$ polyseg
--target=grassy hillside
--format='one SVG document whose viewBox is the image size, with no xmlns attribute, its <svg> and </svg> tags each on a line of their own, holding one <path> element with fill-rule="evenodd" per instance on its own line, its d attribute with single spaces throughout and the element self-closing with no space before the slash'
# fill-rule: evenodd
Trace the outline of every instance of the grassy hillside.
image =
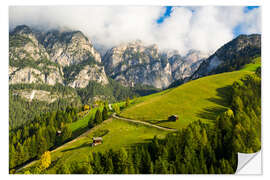
<svg viewBox="0 0 270 180">
<path fill-rule="evenodd" d="M 129 107 L 122 111 L 121 116 L 128 118 L 146 121 L 166 127 L 175 128 L 179 129 L 184 127 L 192 121 L 200 119 L 204 121 L 210 121 L 216 119 L 216 113 L 226 110 L 227 104 L 225 96 L 228 91 L 227 87 L 235 81 L 248 74 L 253 73 L 250 71 L 254 70 L 258 63 L 245 66 L 243 70 L 208 76 L 192 81 L 191 81 L 176 88 L 145 97 L 135 99 Z M 179 120 L 175 122 L 167 122 L 168 116 L 172 115 L 175 114 L 179 116 Z"/>
<path fill-rule="evenodd" d="M 185 127 L 191 122 L 200 119 L 206 122 L 210 122 L 216 119 L 216 115 L 228 107 L 225 97 L 228 92 L 228 86 L 232 85 L 237 80 L 248 74 L 253 73 L 260 64 L 260 58 L 250 64 L 245 66 L 242 70 L 214 75 L 209 76 L 192 81 L 178 87 L 147 96 L 136 98 L 131 100 L 131 104 L 120 113 L 120 116 L 145 121 L 162 126 L 179 129 Z M 139 143 L 143 143 L 147 142 L 156 135 L 160 138 L 163 138 L 169 132 L 142 125 L 136 125 L 136 124 L 120 120 L 113 119 L 109 119 L 86 133 L 81 137 L 59 149 L 52 152 L 52 159 L 53 163 L 46 173 L 56 173 L 56 170 L 63 164 L 68 164 L 75 160 L 77 161 L 86 162 L 90 151 L 103 152 L 109 149 L 117 149 L 123 147 L 129 148 Z M 85 117 L 70 125 L 72 131 L 76 131 L 81 128 L 86 127 L 89 120 L 95 112 L 94 108 Z M 104 134 L 103 138 L 104 142 L 103 144 L 95 147 L 91 147 L 92 137 L 97 136 L 101 136 Z M 168 115 L 176 114 L 179 115 L 179 119 L 175 122 L 167 122 Z M 117 103 L 118 106 L 123 106 L 126 102 Z"/>
<path fill-rule="evenodd" d="M 127 122 L 122 120 L 110 119 L 96 127 L 88 133 L 78 139 L 74 142 L 68 144 L 62 148 L 55 151 L 51 153 L 52 157 L 52 161 L 56 164 L 50 168 L 47 173 L 57 173 L 54 171 L 60 167 L 62 163 L 70 163 L 74 160 L 84 162 L 88 159 L 89 152 L 93 151 L 97 151 L 102 152 L 110 149 L 110 148 L 114 149 L 118 149 L 120 147 L 130 147 L 135 144 L 149 142 L 156 134 L 158 138 L 163 138 L 167 132 L 159 129 Z M 106 133 L 103 137 L 104 144 L 95 147 L 91 147 L 92 137 L 102 133 L 107 130 L 107 135 Z"/>
<path fill-rule="evenodd" d="M 244 71 L 248 71 L 255 72 L 257 68 L 261 66 L 261 57 L 257 57 L 259 58 L 255 58 L 252 63 L 248 64 L 247 64 L 240 70 Z"/>
</svg>

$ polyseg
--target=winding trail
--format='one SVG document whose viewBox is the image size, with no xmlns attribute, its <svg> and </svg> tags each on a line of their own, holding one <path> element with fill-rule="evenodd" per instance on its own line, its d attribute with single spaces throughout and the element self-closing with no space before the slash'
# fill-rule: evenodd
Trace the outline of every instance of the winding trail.
<svg viewBox="0 0 270 180">
<path fill-rule="evenodd" d="M 112 121 L 112 118 L 110 118 L 104 121 L 100 124 L 88 130 L 72 140 L 60 146 L 55 149 L 54 149 L 51 151 L 50 152 L 52 153 L 63 148 L 72 143 L 75 142 L 81 138 L 85 136 L 89 133 L 93 131 L 98 128 L 101 124 L 106 123 Z M 38 162 L 38 160 L 34 160 L 16 170 L 16 172 L 17 172 L 32 165 L 37 162 Z"/>
<path fill-rule="evenodd" d="M 177 131 L 177 129 L 170 128 L 164 127 L 163 127 L 156 125 L 143 121 L 131 119 L 126 118 L 118 116 L 114 113 L 113 115 L 112 113 L 112 116 L 113 118 L 122 120 L 131 122 L 136 123 L 142 124 L 156 128 L 167 131 Z"/>
<path fill-rule="evenodd" d="M 66 143 L 51 151 L 50 152 L 52 153 L 63 148 L 72 143 L 75 142 L 81 138 L 85 136 L 92 131 L 93 131 L 98 128 L 99 128 L 100 125 L 104 123 L 109 122 L 113 120 L 113 118 L 130 122 L 138 124 L 141 124 L 152 127 L 167 131 L 171 131 L 172 132 L 177 131 L 177 129 L 167 128 L 168 127 L 163 127 L 146 122 L 138 120 L 130 119 L 117 116 L 116 113 L 113 113 L 111 117 L 100 124 L 88 130 L 80 135 L 76 138 Z M 16 170 L 16 172 L 17 172 L 32 165 L 38 161 L 39 160 L 35 160 L 31 162 L 30 162 L 22 167 Z M 88 115 L 88 114 L 89 113 L 85 114 Z"/>
</svg>

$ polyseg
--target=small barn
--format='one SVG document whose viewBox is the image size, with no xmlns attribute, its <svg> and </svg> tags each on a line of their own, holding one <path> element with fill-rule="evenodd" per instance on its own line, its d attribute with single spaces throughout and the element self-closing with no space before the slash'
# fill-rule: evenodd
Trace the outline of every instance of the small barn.
<svg viewBox="0 0 270 180">
<path fill-rule="evenodd" d="M 59 130 L 57 130 L 56 135 L 59 136 L 63 133 Z"/>
<path fill-rule="evenodd" d="M 93 137 L 93 141 L 92 146 L 96 146 L 100 144 L 102 144 L 103 140 L 102 137 Z"/>
<path fill-rule="evenodd" d="M 168 117 L 168 121 L 175 121 L 179 119 L 177 115 L 172 115 Z"/>
</svg>

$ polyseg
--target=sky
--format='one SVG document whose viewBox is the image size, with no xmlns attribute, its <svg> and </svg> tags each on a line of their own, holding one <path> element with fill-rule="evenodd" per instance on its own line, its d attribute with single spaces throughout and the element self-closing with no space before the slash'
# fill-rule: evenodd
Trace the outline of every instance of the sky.
<svg viewBox="0 0 270 180">
<path fill-rule="evenodd" d="M 182 55 L 186 54 L 189 50 L 194 49 L 207 53 L 213 52 L 226 43 L 240 34 L 244 34 L 261 33 L 261 8 L 257 6 L 187 6 L 183 7 L 159 6 L 11 6 L 9 10 L 9 26 L 11 30 L 18 25 L 24 24 L 44 30 L 57 29 L 69 29 L 82 31 L 97 46 L 108 48 L 124 43 L 135 40 L 142 40 L 146 45 L 157 44 L 161 50 L 172 49 L 178 50 Z"/>
</svg>

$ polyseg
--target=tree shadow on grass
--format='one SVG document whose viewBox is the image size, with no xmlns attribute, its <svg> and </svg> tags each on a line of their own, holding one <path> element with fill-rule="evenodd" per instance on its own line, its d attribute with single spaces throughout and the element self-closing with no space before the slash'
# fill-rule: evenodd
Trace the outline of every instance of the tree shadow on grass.
<svg viewBox="0 0 270 180">
<path fill-rule="evenodd" d="M 176 122 L 171 120 L 165 119 L 163 120 L 149 120 L 148 122 L 152 124 L 157 124 L 169 122 Z"/>
<path fill-rule="evenodd" d="M 81 134 L 85 132 L 90 128 L 87 126 L 85 127 L 83 127 L 79 128 L 72 133 L 72 138 L 74 139 L 81 135 Z"/>
<path fill-rule="evenodd" d="M 233 86 L 230 85 L 220 88 L 217 89 L 217 98 L 208 98 L 207 100 L 212 102 L 220 106 L 221 107 L 209 107 L 205 108 L 199 112 L 197 114 L 198 118 L 201 118 L 211 120 L 211 121 L 216 120 L 217 116 L 221 113 L 225 111 L 229 108 L 230 100 L 230 95 L 232 91 L 232 87 Z"/>
<path fill-rule="evenodd" d="M 86 142 L 81 145 L 76 147 L 63 150 L 60 152 L 66 152 L 75 150 L 80 149 L 86 147 L 91 147 L 92 143 L 88 142 Z"/>
<path fill-rule="evenodd" d="M 233 86 L 230 85 L 220 88 L 217 89 L 217 94 L 218 98 L 210 98 L 206 100 L 208 100 L 217 104 L 225 107 L 229 107 L 230 100 L 230 96 L 232 92 L 232 87 Z"/>
</svg>

